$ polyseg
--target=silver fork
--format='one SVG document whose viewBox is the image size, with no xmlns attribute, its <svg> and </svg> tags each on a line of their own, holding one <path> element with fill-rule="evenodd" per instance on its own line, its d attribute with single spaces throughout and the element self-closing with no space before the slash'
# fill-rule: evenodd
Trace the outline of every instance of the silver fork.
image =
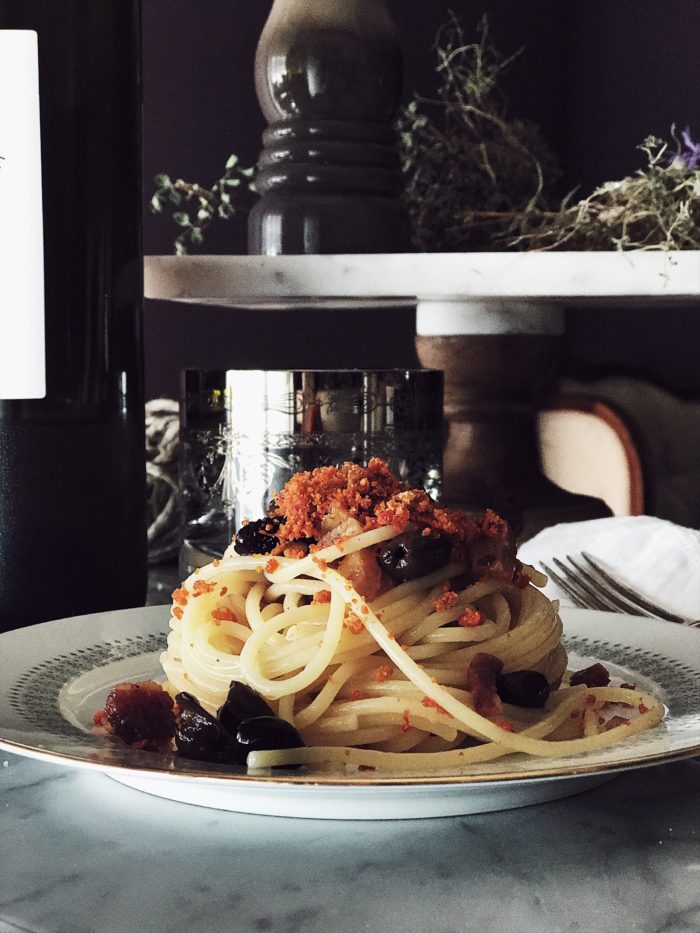
<svg viewBox="0 0 700 933">
<path fill-rule="evenodd" d="M 540 560 L 540 564 L 544 572 L 568 594 L 577 606 L 584 608 L 627 613 L 656 618 L 700 628 L 700 620 L 690 621 L 652 602 L 615 577 L 595 559 L 583 551 L 578 558 L 568 554 L 564 561 L 552 556 L 552 563 L 556 566 L 557 570 Z"/>
</svg>

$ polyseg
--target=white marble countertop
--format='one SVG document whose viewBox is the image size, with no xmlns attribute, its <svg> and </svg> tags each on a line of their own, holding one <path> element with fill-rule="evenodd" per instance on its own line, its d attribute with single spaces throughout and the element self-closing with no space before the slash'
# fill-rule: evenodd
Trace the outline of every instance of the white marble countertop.
<svg viewBox="0 0 700 933">
<path fill-rule="evenodd" d="M 0 753 L 0 930 L 69 933 L 232 931 L 236 933 L 414 933 L 523 933 L 696 933 L 700 928 L 700 758 L 627 773 L 596 789 L 559 801 L 518 810 L 457 818 L 374 823 L 325 822 L 242 815 L 174 803 L 129 789 L 106 777 Z"/>
</svg>

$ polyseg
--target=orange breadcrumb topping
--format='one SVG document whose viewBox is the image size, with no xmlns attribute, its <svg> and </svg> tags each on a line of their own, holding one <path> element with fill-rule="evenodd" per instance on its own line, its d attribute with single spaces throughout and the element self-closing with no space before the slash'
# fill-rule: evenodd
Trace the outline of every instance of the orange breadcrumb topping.
<svg viewBox="0 0 700 933">
<path fill-rule="evenodd" d="M 172 594 L 172 599 L 177 605 L 184 606 L 186 605 L 189 597 L 189 592 L 186 587 L 182 587 L 174 590 Z"/>
<path fill-rule="evenodd" d="M 357 635 L 364 631 L 365 627 L 362 621 L 353 613 L 347 610 L 344 620 L 343 625 L 352 635 Z"/>
<path fill-rule="evenodd" d="M 365 698 L 361 691 L 354 689 L 349 693 L 349 699 L 354 701 L 359 700 Z"/>
<path fill-rule="evenodd" d="M 210 582 L 202 580 L 196 580 L 193 585 L 192 594 L 194 598 L 196 598 L 204 594 L 211 593 L 215 588 L 216 584 L 214 581 Z"/>
<path fill-rule="evenodd" d="M 481 530 L 487 537 L 497 539 L 501 537 L 504 525 L 506 525 L 505 521 L 490 509 L 487 509 L 483 517 L 480 522 Z"/>
<path fill-rule="evenodd" d="M 227 607 L 220 607 L 211 611 L 211 615 L 214 620 L 219 622 L 224 621 L 236 622 L 237 619 L 233 611 Z"/>
<path fill-rule="evenodd" d="M 433 501 L 423 489 L 407 489 L 391 474 L 387 463 L 374 457 L 366 467 L 348 462 L 339 467 L 320 467 L 314 470 L 295 474 L 277 496 L 275 508 L 271 516 L 285 519 L 276 533 L 283 547 L 300 539 L 320 539 L 322 535 L 322 520 L 335 508 L 357 519 L 364 531 L 393 524 L 400 533 L 410 525 L 421 534 L 441 533 L 449 537 L 453 546 L 453 560 L 463 560 L 467 552 L 467 545 L 480 535 L 497 540 L 506 540 L 510 534 L 507 524 L 489 509 L 480 519 L 460 511 L 442 508 Z"/>
<path fill-rule="evenodd" d="M 278 536 L 282 542 L 305 538 L 319 539 L 322 535 L 321 522 L 335 507 L 356 518 L 364 527 L 374 515 L 377 507 L 402 490 L 402 484 L 391 474 L 387 465 L 375 457 L 366 468 L 349 462 L 340 467 L 321 467 L 309 472 L 296 473 L 287 483 L 276 499 L 276 512 L 285 517 L 286 521 L 279 529 Z"/>
<path fill-rule="evenodd" d="M 403 721 L 401 727 L 401 731 L 405 733 L 410 729 L 410 725 L 409 710 L 405 709 L 403 713 Z"/>
<path fill-rule="evenodd" d="M 449 590 L 433 601 L 433 609 L 437 612 L 443 612 L 448 610 L 454 606 L 458 597 L 456 592 Z"/>
<path fill-rule="evenodd" d="M 265 572 L 269 573 L 273 573 L 280 567 L 279 562 L 275 558 L 271 558 L 266 562 L 265 567 Z"/>
<path fill-rule="evenodd" d="M 219 594 L 221 597 L 225 596 L 228 591 L 228 586 L 224 586 L 220 589 Z"/>
<path fill-rule="evenodd" d="M 447 715 L 447 711 L 434 700 L 428 696 L 424 696 L 422 700 L 422 705 L 428 708 L 433 708 L 439 713 Z"/>
<path fill-rule="evenodd" d="M 386 681 L 393 673 L 393 666 L 386 664 L 388 665 L 383 665 L 375 669 L 374 674 L 374 679 L 377 683 L 381 683 Z"/>
<path fill-rule="evenodd" d="M 478 626 L 482 623 L 483 619 L 482 613 L 478 610 L 471 608 L 467 608 L 463 614 L 458 619 L 458 625 L 465 627 L 474 627 Z"/>
<path fill-rule="evenodd" d="M 331 602 L 331 590 L 325 589 L 317 592 L 314 596 L 312 602 L 319 604 L 325 604 Z"/>
<path fill-rule="evenodd" d="M 179 620 L 181 620 L 183 616 L 183 610 L 180 606 L 175 606 L 172 610 L 173 615 Z"/>
</svg>

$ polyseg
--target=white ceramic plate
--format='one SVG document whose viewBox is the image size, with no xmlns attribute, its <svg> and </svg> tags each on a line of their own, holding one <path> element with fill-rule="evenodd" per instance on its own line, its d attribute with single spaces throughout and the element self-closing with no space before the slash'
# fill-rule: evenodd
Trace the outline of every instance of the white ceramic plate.
<svg viewBox="0 0 700 933">
<path fill-rule="evenodd" d="M 175 756 L 132 750 L 119 741 L 92 734 L 92 716 L 115 683 L 162 676 L 158 660 L 165 639 L 169 609 L 162 606 L 76 617 L 38 625 L 0 635 L 0 749 L 60 764 L 92 769 L 140 790 L 179 801 L 227 810 L 270 815 L 341 819 L 393 819 L 444 816 L 514 808 L 567 796 L 604 782 L 622 770 L 656 764 L 700 753 L 700 630 L 652 620 L 584 610 L 563 610 L 566 645 L 576 668 L 600 659 L 614 672 L 661 697 L 668 710 L 664 723 L 618 746 L 568 758 L 536 759 L 521 754 L 464 769 L 431 773 L 297 771 L 248 774 L 242 769 L 197 763 Z"/>
</svg>

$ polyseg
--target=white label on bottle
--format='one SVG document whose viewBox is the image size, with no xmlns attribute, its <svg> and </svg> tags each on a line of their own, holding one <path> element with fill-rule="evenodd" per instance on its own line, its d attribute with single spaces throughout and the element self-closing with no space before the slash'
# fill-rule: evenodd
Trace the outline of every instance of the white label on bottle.
<svg viewBox="0 0 700 933">
<path fill-rule="evenodd" d="M 45 372 L 43 230 L 37 33 L 29 30 L 0 30 L 0 399 L 19 399 L 42 398 L 46 395 Z"/>
</svg>

